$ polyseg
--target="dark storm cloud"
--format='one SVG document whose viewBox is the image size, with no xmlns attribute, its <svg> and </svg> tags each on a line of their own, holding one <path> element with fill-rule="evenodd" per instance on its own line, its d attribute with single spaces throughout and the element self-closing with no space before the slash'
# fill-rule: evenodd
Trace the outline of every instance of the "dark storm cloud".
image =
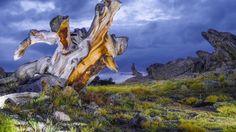
<svg viewBox="0 0 236 132">
<path fill-rule="evenodd" d="M 123 6 L 117 15 L 110 33 L 114 33 L 118 35 L 125 35 L 129 37 L 129 46 L 127 51 L 124 55 L 117 58 L 118 64 L 121 71 L 129 71 L 130 64 L 135 62 L 142 71 L 149 65 L 158 62 L 166 62 L 174 58 L 190 56 L 195 56 L 195 52 L 200 49 L 211 51 L 212 49 L 208 43 L 201 37 L 200 33 L 207 30 L 209 28 L 214 28 L 221 31 L 228 31 L 236 34 L 236 29 L 235 25 L 236 21 L 236 4 L 235 0 L 150 0 L 143 0 L 123 0 Z M 57 15 L 69 15 L 73 21 L 70 22 L 76 26 L 82 23 L 82 24 L 89 25 L 89 20 L 93 19 L 94 11 L 94 7 L 98 0 L 36 0 L 29 2 L 28 0 L 16 1 L 13 0 L 9 1 L 0 1 L 0 13 L 1 17 L 0 26 L 1 30 L 0 35 L 0 57 L 0 66 L 1 66 L 8 70 L 14 70 L 18 66 L 28 61 L 33 60 L 46 55 L 51 55 L 56 47 L 52 47 L 44 45 L 35 46 L 29 49 L 22 61 L 14 62 L 12 56 L 14 49 L 18 46 L 19 42 L 25 38 L 30 28 L 48 29 L 49 28 L 48 24 L 51 18 Z M 29 5 L 26 7 L 19 2 L 26 1 L 24 2 Z"/>
<path fill-rule="evenodd" d="M 160 2 L 165 5 L 164 10 L 172 9 L 178 13 L 175 15 L 180 15 L 180 19 L 169 20 L 165 21 L 158 21 L 150 22 L 133 30 L 126 32 L 130 38 L 130 46 L 128 51 L 122 61 L 129 65 L 133 62 L 140 65 L 143 69 L 149 65 L 154 62 L 165 62 L 179 57 L 194 56 L 196 51 L 201 49 L 211 51 L 212 47 L 204 40 L 200 34 L 203 31 L 205 31 L 209 28 L 214 28 L 221 31 L 227 31 L 231 32 L 236 33 L 236 29 L 234 25 L 235 21 L 236 14 L 235 10 L 236 4 L 234 0 L 215 0 L 214 2 L 209 0 L 193 0 L 189 1 L 183 0 L 168 0 L 161 0 Z"/>
</svg>

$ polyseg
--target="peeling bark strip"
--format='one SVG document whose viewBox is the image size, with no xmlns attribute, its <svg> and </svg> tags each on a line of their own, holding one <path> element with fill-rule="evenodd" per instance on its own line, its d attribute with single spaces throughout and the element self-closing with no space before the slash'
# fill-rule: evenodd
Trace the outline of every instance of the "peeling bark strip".
<svg viewBox="0 0 236 132">
<path fill-rule="evenodd" d="M 20 80 L 24 80 L 27 78 L 33 77 L 36 74 L 43 74 L 48 73 L 63 79 L 67 79 L 67 85 L 73 85 L 77 87 L 75 89 L 79 92 L 79 90 L 87 85 L 89 81 L 103 69 L 106 67 L 114 71 L 117 71 L 117 66 L 114 60 L 114 58 L 123 53 L 127 47 L 128 39 L 127 37 L 118 37 L 109 34 L 109 29 L 113 21 L 113 17 L 120 8 L 121 4 L 120 0 L 102 0 L 102 2 L 98 3 L 95 8 L 95 16 L 88 33 L 85 28 L 80 29 L 76 29 L 71 34 L 69 26 L 69 16 L 58 16 L 52 19 L 50 23 L 51 31 L 46 31 L 30 30 L 29 37 L 24 40 L 16 51 L 14 57 L 15 60 L 17 60 L 23 56 L 27 48 L 34 44 L 41 43 L 45 43 L 50 45 L 54 44 L 58 44 L 58 47 L 51 58 L 47 59 L 41 59 L 39 61 L 22 66 L 14 76 Z"/>
</svg>

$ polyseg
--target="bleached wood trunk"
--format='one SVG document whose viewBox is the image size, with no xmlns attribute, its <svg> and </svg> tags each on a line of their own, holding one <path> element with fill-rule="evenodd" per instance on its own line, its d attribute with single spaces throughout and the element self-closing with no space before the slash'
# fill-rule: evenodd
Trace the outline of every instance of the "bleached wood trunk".
<svg viewBox="0 0 236 132">
<path fill-rule="evenodd" d="M 43 58 L 35 62 L 24 65 L 19 68 L 13 76 L 18 79 L 23 80 L 31 78 L 37 74 L 43 74 L 48 73 L 63 79 L 67 80 L 67 85 L 73 85 L 78 92 L 87 85 L 89 81 L 103 69 L 106 67 L 114 71 L 117 71 L 117 66 L 114 60 L 114 58 L 123 53 L 127 47 L 128 37 L 118 37 L 109 34 L 109 29 L 113 21 L 113 17 L 120 8 L 121 4 L 119 0 L 104 0 L 97 4 L 95 8 L 95 16 L 88 33 L 85 28 L 81 29 L 76 29 L 71 34 L 69 26 L 69 17 L 65 16 L 58 16 L 53 19 L 50 23 L 51 31 L 46 31 L 30 30 L 29 37 L 24 40 L 16 51 L 14 57 L 15 61 L 23 56 L 27 48 L 34 44 L 41 43 L 54 44 L 58 44 L 58 47 L 54 53 L 52 57 Z"/>
</svg>

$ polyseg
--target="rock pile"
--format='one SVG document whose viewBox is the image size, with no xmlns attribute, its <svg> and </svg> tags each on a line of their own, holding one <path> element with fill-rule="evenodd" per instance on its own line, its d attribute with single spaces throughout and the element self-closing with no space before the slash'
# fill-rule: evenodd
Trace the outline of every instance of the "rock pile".
<svg viewBox="0 0 236 132">
<path fill-rule="evenodd" d="M 189 57 L 185 59 L 179 59 L 163 64 L 157 63 L 152 65 L 147 68 L 148 76 L 148 78 L 159 80 L 162 80 L 171 79 L 182 75 L 194 73 L 198 73 L 210 71 L 220 70 L 222 71 L 230 69 L 234 69 L 236 66 L 236 36 L 231 33 L 225 32 L 219 32 L 213 29 L 209 29 L 207 32 L 203 32 L 202 35 L 210 44 L 214 49 L 214 53 L 210 53 L 206 51 L 197 51 L 196 53 L 198 57 Z"/>
</svg>

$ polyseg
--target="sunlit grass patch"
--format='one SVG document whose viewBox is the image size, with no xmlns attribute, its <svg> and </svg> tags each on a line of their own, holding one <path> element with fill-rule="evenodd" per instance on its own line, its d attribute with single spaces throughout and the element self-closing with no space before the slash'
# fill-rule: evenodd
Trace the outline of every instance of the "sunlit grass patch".
<svg viewBox="0 0 236 132">
<path fill-rule="evenodd" d="M 220 116 L 219 114 L 212 112 L 207 112 L 199 111 L 198 113 L 199 115 L 191 119 L 188 119 L 184 118 L 180 120 L 181 122 L 179 127 L 182 128 L 187 131 L 192 131 L 192 129 L 195 129 L 199 131 L 203 131 L 201 130 L 208 131 L 210 130 L 215 131 L 224 131 L 228 132 L 230 130 L 236 130 L 236 119 L 232 117 L 226 116 L 228 117 Z M 204 129 L 199 129 L 199 128 L 203 128 Z M 194 130 L 193 132 L 195 132 Z"/>
<path fill-rule="evenodd" d="M 156 87 L 159 89 L 157 90 L 165 91 L 172 90 L 177 88 L 176 82 L 174 81 L 161 81 L 157 82 Z"/>
<path fill-rule="evenodd" d="M 228 115 L 235 114 L 236 114 L 236 106 L 231 104 L 229 105 L 219 106 L 221 107 L 217 108 L 217 110 L 218 112 L 223 113 Z"/>
<path fill-rule="evenodd" d="M 15 121 L 14 120 L 0 113 L 0 132 L 16 132 L 17 128 L 16 130 Z"/>
<path fill-rule="evenodd" d="M 185 131 L 186 132 L 206 132 L 207 130 L 201 126 L 197 124 L 193 123 L 195 122 L 185 121 L 181 121 L 181 125 L 180 123 L 179 128 Z"/>
<path fill-rule="evenodd" d="M 57 107 L 65 105 L 65 106 L 69 106 L 78 105 L 80 100 L 78 95 L 74 89 L 70 87 L 68 87 L 63 90 L 59 89 L 61 88 L 56 88 L 52 89 L 51 93 L 49 94 L 51 95 L 54 107 Z"/>
<path fill-rule="evenodd" d="M 195 97 L 189 97 L 185 99 L 184 98 L 184 103 L 188 105 L 193 105 L 199 102 L 199 99 Z"/>
<path fill-rule="evenodd" d="M 206 98 L 204 102 L 208 103 L 212 103 L 213 104 L 217 102 L 219 98 L 219 97 L 215 95 L 211 95 L 207 97 Z"/>
<path fill-rule="evenodd" d="M 92 92 L 105 93 L 131 93 L 132 91 L 138 93 L 140 92 L 138 91 L 147 91 L 147 87 L 146 87 L 142 84 L 128 84 L 126 85 L 116 85 L 100 86 L 90 86 L 88 87 L 88 91 Z"/>
<path fill-rule="evenodd" d="M 232 97 L 225 95 L 210 95 L 206 97 L 204 101 L 204 102 L 208 103 L 212 103 L 213 104 L 217 102 L 221 102 L 228 101 L 232 100 Z"/>
<path fill-rule="evenodd" d="M 216 110 L 222 114 L 223 114 L 227 116 L 234 116 L 235 118 L 236 114 L 236 102 L 232 102 L 230 103 L 226 103 L 218 104 L 220 105 L 216 106 L 218 108 Z"/>
</svg>

